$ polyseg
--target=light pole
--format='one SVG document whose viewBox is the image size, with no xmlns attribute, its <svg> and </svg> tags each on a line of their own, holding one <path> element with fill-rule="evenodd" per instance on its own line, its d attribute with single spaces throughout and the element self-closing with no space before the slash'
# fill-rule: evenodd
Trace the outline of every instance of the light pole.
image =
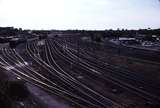
<svg viewBox="0 0 160 108">
<path fill-rule="evenodd" d="M 79 39 L 77 35 L 77 63 L 79 66 Z"/>
</svg>

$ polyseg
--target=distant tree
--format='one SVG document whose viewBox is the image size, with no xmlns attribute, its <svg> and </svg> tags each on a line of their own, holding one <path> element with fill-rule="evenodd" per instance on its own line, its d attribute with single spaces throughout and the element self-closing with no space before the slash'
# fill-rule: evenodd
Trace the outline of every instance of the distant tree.
<svg viewBox="0 0 160 108">
<path fill-rule="evenodd" d="M 101 42 L 101 40 L 102 42 L 101 37 L 95 37 L 94 41 L 95 40 L 97 42 Z"/>
</svg>

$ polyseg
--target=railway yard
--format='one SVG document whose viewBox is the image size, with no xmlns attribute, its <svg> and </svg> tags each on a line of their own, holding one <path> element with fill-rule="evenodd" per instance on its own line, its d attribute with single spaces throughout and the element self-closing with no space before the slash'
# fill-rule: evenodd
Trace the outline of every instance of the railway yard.
<svg viewBox="0 0 160 108">
<path fill-rule="evenodd" d="M 75 36 L 64 36 L 59 37 L 55 36 L 43 39 L 35 39 L 21 44 L 15 48 L 2 47 L 0 51 L 0 68 L 3 73 L 8 72 L 6 73 L 12 74 L 19 79 L 24 81 L 39 88 L 53 98 L 55 95 L 58 100 L 62 100 L 69 107 L 61 107 L 64 108 L 129 108 L 159 108 L 160 98 L 160 63 L 147 60 L 143 60 L 116 54 L 109 49 L 105 49 L 99 45 L 94 45 L 97 43 L 92 43 L 82 40 L 81 37 Z"/>
</svg>

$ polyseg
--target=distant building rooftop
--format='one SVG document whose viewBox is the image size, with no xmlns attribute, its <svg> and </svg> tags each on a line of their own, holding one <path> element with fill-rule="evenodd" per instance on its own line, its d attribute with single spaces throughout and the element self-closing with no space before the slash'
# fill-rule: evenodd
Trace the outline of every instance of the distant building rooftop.
<svg viewBox="0 0 160 108">
<path fill-rule="evenodd" d="M 19 38 L 12 38 L 11 41 L 15 41 L 19 40 Z"/>
<path fill-rule="evenodd" d="M 136 40 L 136 38 L 130 38 L 124 37 L 120 37 L 119 40 L 121 41 L 125 41 Z"/>
</svg>

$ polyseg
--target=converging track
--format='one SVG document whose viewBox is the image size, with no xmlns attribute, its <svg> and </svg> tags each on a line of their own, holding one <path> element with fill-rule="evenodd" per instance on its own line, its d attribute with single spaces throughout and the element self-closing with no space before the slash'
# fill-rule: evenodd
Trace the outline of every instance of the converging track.
<svg viewBox="0 0 160 108">
<path fill-rule="evenodd" d="M 127 105 L 124 103 L 120 103 L 117 97 L 113 97 L 109 95 L 105 95 L 97 90 L 93 88 L 89 82 L 96 83 L 110 82 L 115 85 L 124 89 L 129 92 L 133 93 L 148 101 L 153 102 L 151 101 L 155 100 L 159 103 L 160 98 L 153 93 L 149 92 L 149 90 L 144 90 L 137 88 L 142 85 L 149 88 L 150 87 L 155 90 L 155 94 L 160 92 L 156 91 L 159 87 L 153 84 L 148 84 L 152 82 L 144 80 L 138 76 L 131 72 L 125 69 L 121 69 L 114 66 L 106 63 L 95 58 L 93 53 L 92 55 L 89 51 L 86 51 L 82 48 L 79 49 L 81 50 L 79 53 L 77 47 L 68 42 L 64 42 L 64 40 L 56 39 L 47 39 L 40 42 L 44 44 L 39 44 L 39 40 L 27 42 L 25 46 L 25 50 L 26 52 L 20 53 L 15 49 L 6 48 L 2 48 L 1 51 L 2 55 L 0 57 L 0 68 L 12 73 L 26 81 L 35 85 L 43 89 L 49 93 L 60 97 L 67 101 L 71 102 L 73 106 L 81 108 L 125 108 Z M 77 77 L 81 75 L 85 77 L 85 81 Z M 25 57 L 24 57 L 23 53 L 25 53 Z M 29 58 L 28 60 L 24 58 Z M 36 65 L 36 67 L 32 65 Z"/>
</svg>

